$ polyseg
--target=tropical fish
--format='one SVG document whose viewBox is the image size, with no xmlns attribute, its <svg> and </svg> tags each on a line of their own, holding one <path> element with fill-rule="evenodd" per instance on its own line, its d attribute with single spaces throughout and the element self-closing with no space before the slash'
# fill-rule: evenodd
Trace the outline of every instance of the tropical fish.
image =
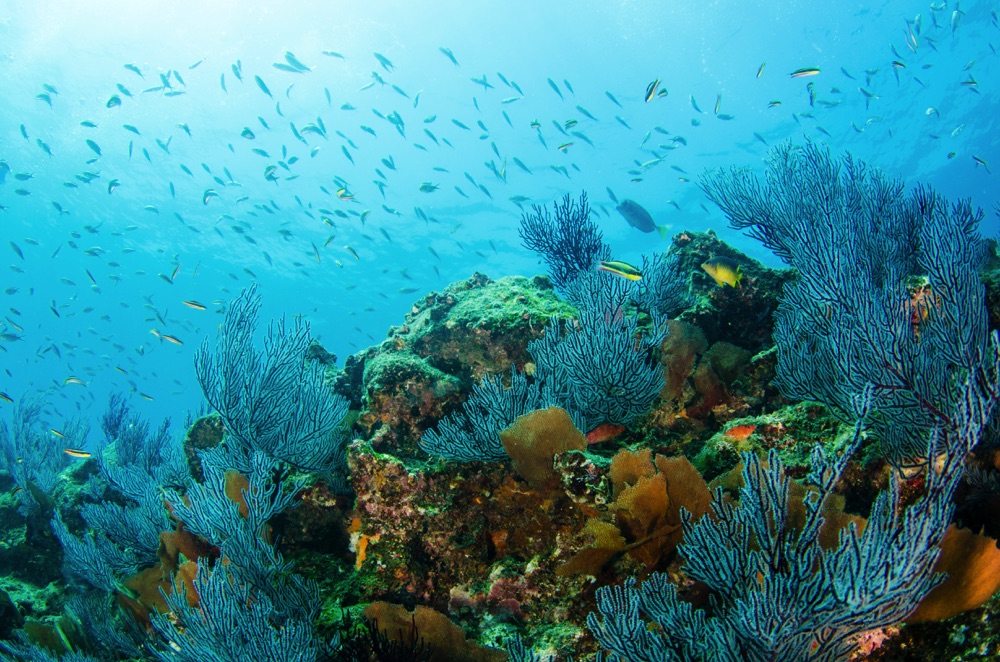
<svg viewBox="0 0 1000 662">
<path fill-rule="evenodd" d="M 269 97 L 273 99 L 273 95 L 265 83 L 259 75 L 255 75 L 254 79 L 259 89 L 263 92 Z"/>
<path fill-rule="evenodd" d="M 460 66 L 456 58 L 453 53 L 449 48 L 443 47 L 439 47 L 439 51 L 449 59 L 456 67 Z"/>
<path fill-rule="evenodd" d="M 292 53 L 289 51 L 285 51 L 284 57 L 286 61 L 295 71 L 302 72 L 306 72 L 311 71 L 311 67 L 304 64 Z"/>
<path fill-rule="evenodd" d="M 595 117 L 583 107 L 581 105 L 577 105 L 576 108 L 579 112 L 590 120 L 597 121 L 597 118 Z"/>
<path fill-rule="evenodd" d="M 817 67 L 806 67 L 795 70 L 788 75 L 792 78 L 797 78 L 813 76 L 820 74 L 820 69 Z"/>
<path fill-rule="evenodd" d="M 83 450 L 71 448 L 67 448 L 63 450 L 65 454 L 73 458 L 86 459 L 91 457 L 91 453 Z M 64 437 L 61 434 L 57 436 Z M 57 432 L 53 430 L 53 433 Z"/>
<path fill-rule="evenodd" d="M 641 280 L 642 276 L 641 270 L 623 261 L 601 261 L 598 270 L 608 272 L 622 277 L 628 280 L 633 281 Z"/>
<path fill-rule="evenodd" d="M 391 71 L 395 68 L 392 62 L 382 54 L 375 52 L 373 55 L 383 68 L 387 71 Z"/>
<path fill-rule="evenodd" d="M 550 86 L 553 90 L 559 97 L 561 100 L 564 98 L 562 93 L 557 84 L 550 78 L 548 78 L 547 81 Z"/>
<path fill-rule="evenodd" d="M 766 63 L 766 61 L 765 61 L 760 64 L 756 74 L 756 78 L 760 79 L 764 71 Z"/>
<path fill-rule="evenodd" d="M 608 423 L 602 423 L 589 432 L 585 436 L 588 444 L 593 444 L 611 440 L 615 438 L 625 430 L 624 426 Z"/>
<path fill-rule="evenodd" d="M 648 233 L 657 232 L 661 237 L 666 238 L 670 226 L 657 226 L 652 217 L 647 210 L 637 203 L 629 199 L 625 199 L 621 203 L 617 205 L 616 209 L 625 219 L 631 226 L 643 232 Z"/>
<path fill-rule="evenodd" d="M 112 108 L 120 106 L 122 102 L 120 97 L 117 95 L 112 95 L 106 103 L 106 108 Z"/>
<path fill-rule="evenodd" d="M 700 267 L 720 286 L 728 285 L 732 287 L 737 287 L 741 285 L 742 275 L 741 265 L 734 260 L 730 258 L 722 256 L 717 256 L 703 263 Z"/>
<path fill-rule="evenodd" d="M 753 433 L 757 426 L 753 424 L 746 424 L 742 425 L 738 425 L 730 428 L 723 433 L 725 437 L 733 441 L 744 441 Z"/>
<path fill-rule="evenodd" d="M 645 102 L 650 102 L 656 96 L 660 83 L 660 79 L 656 79 L 647 86 L 644 98 Z"/>
</svg>

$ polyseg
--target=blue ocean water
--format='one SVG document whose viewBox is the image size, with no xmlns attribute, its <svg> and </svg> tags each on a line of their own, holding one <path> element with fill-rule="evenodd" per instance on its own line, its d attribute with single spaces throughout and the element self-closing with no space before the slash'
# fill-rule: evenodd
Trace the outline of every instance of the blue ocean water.
<svg viewBox="0 0 1000 662">
<path fill-rule="evenodd" d="M 421 295 L 480 271 L 493 277 L 544 272 L 516 235 L 522 208 L 586 191 L 616 258 L 630 261 L 669 246 L 669 240 L 637 231 L 618 216 L 608 192 L 637 201 L 672 231 L 712 229 L 745 252 L 772 265 L 778 261 L 755 243 L 730 230 L 696 185 L 705 168 L 761 165 L 769 144 L 810 139 L 846 150 L 912 185 L 927 183 L 951 198 L 968 197 L 985 210 L 984 234 L 996 235 L 998 136 L 998 18 L 994 2 L 906 1 L 863 3 L 768 2 L 418 2 L 22 2 L 0 1 L 0 61 L 4 102 L 0 107 L 0 159 L 10 167 L 0 187 L 0 250 L 5 266 L 0 295 L 0 390 L 12 397 L 44 392 L 50 425 L 59 430 L 74 416 L 96 422 L 111 392 L 131 393 L 132 405 L 150 419 L 180 418 L 204 402 L 193 373 L 193 350 L 216 330 L 224 304 L 255 280 L 264 298 L 263 318 L 303 315 L 322 344 L 340 358 L 379 341 Z"/>
</svg>

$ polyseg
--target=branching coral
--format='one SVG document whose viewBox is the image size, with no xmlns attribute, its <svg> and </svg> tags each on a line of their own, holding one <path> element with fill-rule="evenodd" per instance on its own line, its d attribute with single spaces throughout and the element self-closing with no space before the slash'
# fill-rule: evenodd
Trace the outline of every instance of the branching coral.
<svg viewBox="0 0 1000 662">
<path fill-rule="evenodd" d="M 734 228 L 745 229 L 799 271 L 797 280 L 787 285 L 776 315 L 774 336 L 779 356 L 776 384 L 788 398 L 816 400 L 833 408 L 845 420 L 856 418 L 852 399 L 871 383 L 875 390 L 875 412 L 870 423 L 887 457 L 898 466 L 923 457 L 926 430 L 937 426 L 945 436 L 956 434 L 956 397 L 965 381 L 972 380 L 980 390 L 992 390 L 992 380 L 983 370 L 995 348 L 989 333 L 980 273 L 986 246 L 976 231 L 983 214 L 966 201 L 951 205 L 928 188 L 918 188 L 907 196 L 901 181 L 895 181 L 847 155 L 837 161 L 813 142 L 799 148 L 787 143 L 770 152 L 766 183 L 744 168 L 712 173 L 701 180 L 706 194 L 724 210 Z M 930 290 L 919 297 L 912 294 L 915 277 Z"/>
<path fill-rule="evenodd" d="M 196 375 L 208 401 L 219 413 L 224 423 L 226 448 L 234 467 L 244 473 L 250 471 L 249 458 L 256 450 L 304 471 L 326 473 L 337 471 L 344 465 L 343 438 L 337 431 L 348 411 L 348 402 L 324 386 L 321 367 L 305 361 L 311 343 L 308 324 L 296 317 L 289 326 L 283 318 L 270 326 L 261 352 L 254 347 L 254 335 L 261 301 L 253 284 L 232 302 L 221 326 L 214 353 L 207 338 L 195 355 Z"/>
<path fill-rule="evenodd" d="M 562 202 L 554 204 L 555 219 L 544 206 L 533 205 L 531 213 L 522 214 L 519 234 L 525 247 L 539 254 L 549 268 L 549 275 L 556 289 L 562 290 L 580 274 L 594 267 L 599 260 L 608 258 L 609 250 L 603 243 L 603 235 L 591 218 L 586 193 L 582 193 L 579 202 L 573 201 L 567 193 Z"/>
</svg>

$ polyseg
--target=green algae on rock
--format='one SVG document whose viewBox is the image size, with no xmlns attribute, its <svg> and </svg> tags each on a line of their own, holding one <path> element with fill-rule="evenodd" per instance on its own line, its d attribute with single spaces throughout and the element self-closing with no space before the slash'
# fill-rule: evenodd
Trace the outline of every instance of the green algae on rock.
<svg viewBox="0 0 1000 662">
<path fill-rule="evenodd" d="M 512 365 L 522 370 L 532 361 L 527 349 L 528 342 L 542 336 L 552 317 L 574 317 L 576 309 L 560 300 L 547 278 L 504 277 L 496 281 L 477 273 L 467 280 L 451 284 L 441 293 L 433 292 L 418 300 L 406 316 L 404 324 L 391 329 L 385 342 L 347 358 L 343 372 L 335 377 L 335 390 L 350 399 L 353 407 L 361 410 L 359 424 L 375 448 L 405 457 L 423 457 L 418 445 L 420 434 L 459 405 L 483 375 L 509 372 Z"/>
</svg>

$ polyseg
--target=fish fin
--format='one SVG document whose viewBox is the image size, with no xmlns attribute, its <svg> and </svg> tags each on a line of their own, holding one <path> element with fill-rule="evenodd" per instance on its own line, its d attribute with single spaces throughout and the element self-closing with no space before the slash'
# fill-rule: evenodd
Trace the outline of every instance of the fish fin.
<svg viewBox="0 0 1000 662">
<path fill-rule="evenodd" d="M 656 229 L 660 237 L 664 239 L 669 239 L 669 231 L 672 226 L 668 225 L 662 225 L 660 226 L 656 226 Z"/>
<path fill-rule="evenodd" d="M 742 265 L 738 265 L 736 270 L 736 274 L 734 284 L 735 287 L 742 287 L 742 277 L 743 279 Z"/>
</svg>

